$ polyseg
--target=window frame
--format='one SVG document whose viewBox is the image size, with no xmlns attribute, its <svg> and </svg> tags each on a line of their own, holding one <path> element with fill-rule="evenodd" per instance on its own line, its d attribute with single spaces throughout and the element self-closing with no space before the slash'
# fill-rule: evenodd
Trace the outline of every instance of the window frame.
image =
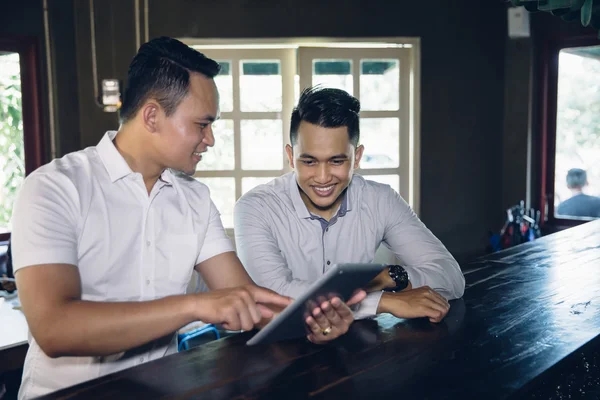
<svg viewBox="0 0 600 400">
<path fill-rule="evenodd" d="M 233 50 L 246 54 L 247 49 L 255 49 L 260 53 L 261 49 L 290 49 L 322 47 L 349 49 L 357 50 L 364 49 L 402 47 L 410 50 L 407 66 L 410 71 L 408 86 L 410 93 L 406 93 L 407 99 L 400 99 L 401 103 L 407 102 L 408 123 L 406 128 L 409 133 L 408 143 L 404 143 L 408 149 L 409 160 L 401 159 L 397 174 L 402 177 L 399 170 L 406 167 L 408 169 L 406 187 L 408 195 L 404 198 L 419 215 L 420 197 L 420 38 L 388 37 L 360 38 L 347 39 L 323 37 L 315 38 L 306 38 L 248 39 L 209 39 L 179 38 L 186 44 L 194 47 L 210 56 L 214 54 L 219 58 L 225 60 L 230 59 L 224 54 L 219 54 L 223 50 Z M 229 171 L 198 171 L 194 176 L 211 177 L 235 177 L 237 182 L 241 182 L 241 177 L 248 176 L 274 176 L 291 171 L 286 161 L 282 171 L 243 171 L 240 176 L 239 163 L 239 134 L 235 133 L 236 168 Z M 292 111 L 284 100 L 281 118 L 283 122 L 283 141 L 284 145 L 289 143 L 289 119 Z M 361 169 L 360 173 L 367 175 L 376 175 L 380 172 L 390 173 L 391 169 Z M 283 93 L 294 93 L 293 81 L 283 81 Z M 236 184 L 236 200 L 241 194 L 241 185 Z M 228 119 L 229 113 L 222 112 L 222 119 Z M 297 62 L 296 55 L 290 52 L 288 57 L 292 57 Z M 227 233 L 231 235 L 234 230 L 226 229 Z M 367 113 L 377 115 L 376 111 Z M 403 184 L 401 180 L 401 192 Z"/>
<path fill-rule="evenodd" d="M 559 54 L 561 50 L 567 48 L 600 45 L 597 34 L 586 34 L 584 35 L 561 36 L 545 42 L 542 52 L 542 62 L 540 66 L 541 82 L 540 89 L 537 97 L 540 102 L 540 114 L 539 118 L 540 128 L 540 156 L 539 169 L 540 173 L 539 200 L 542 216 L 540 216 L 546 231 L 556 231 L 579 225 L 590 221 L 590 219 L 564 218 L 556 217 L 554 202 L 555 187 L 557 106 L 559 61 Z"/>
<path fill-rule="evenodd" d="M 398 148 L 399 163 L 397 167 L 360 168 L 356 171 L 368 180 L 370 176 L 387 175 L 396 175 L 399 180 L 399 193 L 410 205 L 413 201 L 411 197 L 413 192 L 411 170 L 411 159 L 414 155 L 411 149 L 411 142 L 412 138 L 410 126 L 412 109 L 411 102 L 412 92 L 410 82 L 410 78 L 412 70 L 411 61 L 413 57 L 412 50 L 403 48 L 392 49 L 323 48 L 303 46 L 298 49 L 298 56 L 300 83 L 300 88 L 312 86 L 313 61 L 320 59 L 346 59 L 352 62 L 351 73 L 353 80 L 353 95 L 364 105 L 360 92 L 361 60 L 383 58 L 397 59 L 400 63 L 399 76 L 400 91 L 399 96 L 399 108 L 395 110 L 366 110 L 361 106 L 360 117 L 361 121 L 368 119 L 374 120 L 382 118 L 396 118 L 398 122 L 399 143 Z"/>
<path fill-rule="evenodd" d="M 22 112 L 25 166 L 25 176 L 44 164 L 45 149 L 44 144 L 44 129 L 42 113 L 43 106 L 42 101 L 42 95 L 40 86 L 42 81 L 41 76 L 40 50 L 37 38 L 26 36 L 8 36 L 0 35 L 0 51 L 18 53 L 19 55 L 22 102 Z M 10 240 L 10 232 L 6 233 L 0 233 L 0 241 Z"/>
</svg>

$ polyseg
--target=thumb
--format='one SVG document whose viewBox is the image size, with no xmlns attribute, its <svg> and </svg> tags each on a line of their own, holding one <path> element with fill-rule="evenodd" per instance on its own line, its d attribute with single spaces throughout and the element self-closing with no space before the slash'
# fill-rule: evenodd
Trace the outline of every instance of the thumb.
<svg viewBox="0 0 600 400">
<path fill-rule="evenodd" d="M 367 295 L 365 291 L 361 289 L 355 291 L 351 298 L 345 303 L 349 306 L 351 306 L 359 303 L 365 299 Z"/>
</svg>

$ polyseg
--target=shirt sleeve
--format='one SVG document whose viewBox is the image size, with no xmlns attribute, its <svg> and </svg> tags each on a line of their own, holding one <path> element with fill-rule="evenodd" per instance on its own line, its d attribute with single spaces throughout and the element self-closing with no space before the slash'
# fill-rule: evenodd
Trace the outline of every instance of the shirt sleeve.
<svg viewBox="0 0 600 400">
<path fill-rule="evenodd" d="M 235 251 L 231 239 L 227 236 L 220 217 L 220 214 L 212 200 L 210 200 L 209 215 L 209 221 L 207 229 L 196 264 L 199 264 L 206 260 L 223 253 Z"/>
<path fill-rule="evenodd" d="M 311 282 L 295 279 L 291 270 L 287 265 L 286 261 L 278 246 L 278 241 L 270 228 L 270 224 L 266 216 L 273 212 L 264 207 L 257 196 L 243 197 L 238 201 L 234 209 L 234 225 L 235 239 L 238 256 L 251 277 L 256 284 L 270 289 L 282 295 L 296 298 L 305 292 L 310 287 Z"/>
<path fill-rule="evenodd" d="M 78 193 L 73 183 L 63 174 L 56 172 L 51 174 L 33 172 L 23 183 L 13 208 L 11 240 L 11 246 L 13 261 L 13 267 L 15 272 L 22 268 L 33 265 L 54 263 L 78 265 L 78 216 L 80 208 Z"/>
<path fill-rule="evenodd" d="M 376 292 L 368 293 L 366 298 L 360 303 L 352 307 L 355 319 L 362 319 L 369 318 L 373 317 L 377 315 L 377 311 L 383 292 L 381 291 Z"/>
<path fill-rule="evenodd" d="M 388 187 L 378 195 L 380 223 L 385 226 L 383 242 L 396 256 L 406 270 L 413 288 L 428 286 L 435 290 L 448 299 L 460 298 L 463 294 L 465 286 L 465 279 L 458 263 L 436 236 L 424 225 L 406 202 L 392 189 Z"/>
</svg>

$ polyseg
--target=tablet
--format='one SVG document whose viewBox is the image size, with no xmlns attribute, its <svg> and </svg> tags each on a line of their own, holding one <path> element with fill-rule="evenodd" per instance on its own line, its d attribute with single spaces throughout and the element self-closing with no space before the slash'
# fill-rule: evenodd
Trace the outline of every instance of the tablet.
<svg viewBox="0 0 600 400">
<path fill-rule="evenodd" d="M 310 314 L 311 302 L 313 307 L 328 298 L 336 296 L 345 301 L 350 298 L 355 290 L 364 287 L 387 266 L 383 264 L 353 263 L 345 264 L 336 264 L 318 280 L 312 284 L 306 292 L 287 307 L 274 319 L 248 341 L 247 345 L 265 344 L 283 340 L 306 336 L 309 332 L 305 322 L 306 317 Z"/>
</svg>

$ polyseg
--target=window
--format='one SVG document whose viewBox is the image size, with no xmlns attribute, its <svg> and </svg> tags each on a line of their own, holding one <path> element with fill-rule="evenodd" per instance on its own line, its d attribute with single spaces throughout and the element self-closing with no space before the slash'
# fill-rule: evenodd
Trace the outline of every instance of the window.
<svg viewBox="0 0 600 400">
<path fill-rule="evenodd" d="M 600 106 L 600 46 L 596 45 L 597 39 L 575 38 L 564 38 L 549 46 L 549 56 L 552 61 L 545 65 L 545 88 L 548 98 L 542 109 L 542 138 L 543 136 L 542 169 L 544 176 L 542 183 L 542 199 L 545 206 L 545 221 L 552 229 L 574 225 L 600 217 L 600 135 L 600 122 L 598 110 Z"/>
<path fill-rule="evenodd" d="M 600 46 L 561 49 L 559 53 L 556 128 L 556 148 L 554 174 L 554 216 L 562 218 L 587 219 L 600 217 L 600 165 L 600 84 Z M 587 201 L 587 196 L 597 197 L 596 203 Z"/>
<path fill-rule="evenodd" d="M 285 161 L 284 139 L 284 126 L 288 126 L 294 102 L 294 52 L 290 49 L 279 49 L 239 50 L 202 50 L 210 57 L 218 61 L 222 67 L 220 74 L 215 78 L 220 94 L 221 119 L 215 122 L 213 129 L 215 136 L 215 146 L 209 149 L 204 158 L 198 165 L 195 177 L 210 188 L 213 201 L 221 213 L 223 223 L 226 229 L 233 229 L 233 209 L 236 201 L 241 195 L 259 184 L 267 182 L 289 170 Z"/>
<path fill-rule="evenodd" d="M 5 240 L 9 238 L 11 228 L 10 223 L 13 205 L 19 188 L 26 174 L 32 171 L 41 165 L 43 160 L 41 120 L 40 115 L 41 106 L 40 102 L 37 67 L 38 58 L 37 43 L 35 39 L 23 37 L 16 38 L 6 37 L 0 37 L 0 240 Z"/>
<path fill-rule="evenodd" d="M 359 173 L 369 179 L 388 184 L 402 195 L 414 208 L 418 208 L 417 164 L 418 146 L 416 101 L 418 85 L 417 42 L 396 39 L 392 41 L 348 43 L 311 43 L 304 45 L 297 41 L 290 43 L 236 43 L 220 41 L 208 43 L 186 42 L 221 63 L 222 71 L 215 79 L 220 93 L 221 119 L 214 124 L 215 144 L 199 164 L 195 177 L 209 186 L 213 200 L 221 213 L 224 226 L 231 233 L 234 203 L 239 197 L 256 186 L 290 171 L 284 147 L 289 141 L 290 118 L 301 89 L 316 84 L 343 89 L 361 100 L 361 142 L 365 149 Z"/>
<path fill-rule="evenodd" d="M 0 233 L 8 233 L 11 229 L 10 222 L 13 205 L 18 190 L 25 176 L 23 128 L 22 121 L 21 86 L 19 59 L 19 54 L 12 52 L 0 53 L 0 184 Z"/>
<path fill-rule="evenodd" d="M 410 179 L 409 175 L 411 154 L 410 149 L 410 84 L 410 50 L 403 48 L 354 49 L 344 48 L 302 47 L 298 49 L 300 84 L 303 87 L 320 84 L 345 90 L 360 100 L 361 104 L 360 121 L 361 143 L 365 148 L 361 162 L 359 173 L 369 179 L 388 184 L 408 200 L 410 196 Z"/>
</svg>

